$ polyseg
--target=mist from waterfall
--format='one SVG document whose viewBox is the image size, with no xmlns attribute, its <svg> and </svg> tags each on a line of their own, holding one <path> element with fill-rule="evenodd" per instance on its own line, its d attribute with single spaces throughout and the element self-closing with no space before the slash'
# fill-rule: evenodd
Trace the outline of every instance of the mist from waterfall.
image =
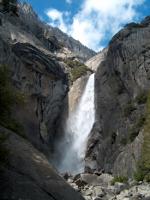
<svg viewBox="0 0 150 200">
<path fill-rule="evenodd" d="M 69 113 L 68 120 L 67 118 L 66 126 L 65 135 L 63 139 L 60 143 L 59 148 L 62 152 L 62 158 L 59 164 L 58 169 L 60 172 L 68 172 L 72 174 L 74 174 L 79 173 L 84 171 L 84 161 L 86 148 L 88 137 L 93 125 L 95 119 L 94 98 L 94 74 L 91 74 L 89 78 L 86 85 L 85 89 L 80 100 L 78 104 L 75 112 Z"/>
</svg>

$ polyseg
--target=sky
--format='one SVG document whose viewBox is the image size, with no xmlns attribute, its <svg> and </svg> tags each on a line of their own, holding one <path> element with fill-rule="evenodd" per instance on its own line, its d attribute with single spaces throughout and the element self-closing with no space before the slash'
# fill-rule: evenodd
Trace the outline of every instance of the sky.
<svg viewBox="0 0 150 200">
<path fill-rule="evenodd" d="M 106 47 L 113 35 L 119 31 L 125 24 L 132 22 L 139 22 L 146 16 L 150 15 L 150 0 L 24 0 L 29 3 L 30 3 L 36 12 L 42 20 L 55 27 L 59 28 L 64 32 L 76 39 L 86 46 L 96 51 L 99 51 Z"/>
</svg>

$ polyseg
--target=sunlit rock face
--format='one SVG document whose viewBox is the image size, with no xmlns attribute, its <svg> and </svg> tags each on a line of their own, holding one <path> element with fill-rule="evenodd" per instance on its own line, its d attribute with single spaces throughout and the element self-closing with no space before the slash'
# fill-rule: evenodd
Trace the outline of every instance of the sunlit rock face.
<svg viewBox="0 0 150 200">
<path fill-rule="evenodd" d="M 91 70 L 96 71 L 99 66 L 100 65 L 102 61 L 104 61 L 107 54 L 108 49 L 106 48 L 104 49 L 91 58 L 85 62 L 85 65 L 89 67 Z"/>
</svg>

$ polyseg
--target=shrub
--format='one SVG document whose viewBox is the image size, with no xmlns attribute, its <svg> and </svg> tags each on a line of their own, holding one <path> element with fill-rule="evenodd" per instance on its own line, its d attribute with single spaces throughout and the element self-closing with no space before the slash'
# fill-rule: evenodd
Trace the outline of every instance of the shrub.
<svg viewBox="0 0 150 200">
<path fill-rule="evenodd" d="M 0 133 L 0 165 L 4 165 L 8 163 L 8 158 L 9 150 L 5 147 L 4 143 L 6 140 L 8 136 L 4 135 L 5 134 Z"/>
<path fill-rule="evenodd" d="M 147 94 L 144 92 L 140 93 L 136 98 L 137 99 L 135 99 L 138 104 L 145 104 L 147 100 Z"/>
<path fill-rule="evenodd" d="M 128 144 L 128 139 L 126 138 L 122 138 L 120 142 L 121 144 L 125 146 L 126 145 Z"/>
<path fill-rule="evenodd" d="M 136 137 L 138 136 L 139 132 L 139 130 L 138 129 L 133 127 L 130 131 L 129 134 L 129 141 L 132 142 L 133 142 Z"/>
<path fill-rule="evenodd" d="M 138 135 L 142 127 L 144 126 L 145 122 L 146 119 L 144 115 L 142 115 L 138 120 L 134 126 L 129 130 L 129 132 L 128 136 L 121 139 L 120 144 L 124 145 L 124 146 L 128 144 L 129 143 L 133 142 Z"/>
<path fill-rule="evenodd" d="M 12 0 L 14 1 L 10 0 L 2 0 L 3 10 L 8 12 L 11 11 L 15 14 L 17 14 L 18 10 L 17 4 L 18 2 L 18 0 Z"/>
<path fill-rule="evenodd" d="M 137 181 L 143 181 L 145 179 L 147 182 L 149 180 L 150 182 L 149 177 L 150 173 L 149 169 L 146 169 L 141 160 L 138 162 L 138 165 L 137 170 L 134 174 L 134 179 Z"/>
<path fill-rule="evenodd" d="M 145 118 L 144 127 L 143 138 L 143 142 L 142 149 L 141 158 L 138 163 L 137 166 L 138 164 L 137 170 L 134 175 L 134 178 L 139 181 L 144 180 L 150 182 L 150 92 L 147 96 L 147 106 Z"/>
<path fill-rule="evenodd" d="M 145 176 L 145 180 L 146 182 L 150 183 L 150 172 L 148 172 Z"/>
<path fill-rule="evenodd" d="M 14 119 L 13 119 L 11 115 L 12 107 L 16 104 L 21 104 L 25 102 L 25 100 L 24 95 L 17 91 L 16 90 L 11 84 L 10 72 L 7 66 L 0 66 L 0 124 L 5 127 L 19 134 L 20 132 L 22 136 L 23 130 L 23 126 L 21 126 L 21 124 Z"/>
<path fill-rule="evenodd" d="M 134 140 L 138 135 L 141 129 L 144 125 L 146 119 L 145 116 L 141 116 L 133 127 L 130 129 L 129 134 L 129 141 L 131 142 L 135 141 Z"/>
<path fill-rule="evenodd" d="M 117 176 L 113 178 L 111 182 L 111 185 L 113 185 L 117 182 L 123 183 L 127 183 L 128 179 L 127 177 L 123 176 Z"/>
<path fill-rule="evenodd" d="M 0 125 L 2 125 L 4 127 L 13 131 L 19 135 L 24 138 L 26 138 L 24 131 L 24 129 L 22 125 L 17 121 L 14 119 L 10 117 L 6 117 L 4 120 L 4 118 L 0 121 Z"/>
<path fill-rule="evenodd" d="M 147 176 L 147 181 L 149 176 L 148 174 L 150 173 L 150 92 L 148 95 L 147 102 L 146 117 L 145 123 L 144 126 L 144 131 L 143 136 L 144 134 L 144 140 L 142 148 L 142 154 L 141 161 L 142 169 L 144 169 L 145 175 L 145 179 L 147 174 L 148 178 Z"/>
<path fill-rule="evenodd" d="M 84 75 L 89 71 L 90 72 L 94 72 L 88 68 L 87 67 L 87 66 L 80 62 L 76 60 L 73 60 L 69 59 L 65 61 L 65 62 L 70 69 L 70 77 L 71 81 L 74 81 Z"/>
<path fill-rule="evenodd" d="M 72 69 L 71 68 L 71 73 L 72 81 L 75 81 L 76 80 L 87 73 L 87 71 L 88 71 L 86 66 L 85 65 L 81 65 L 81 66 L 76 67 Z"/>
<path fill-rule="evenodd" d="M 144 179 L 145 174 L 141 171 L 137 170 L 134 174 L 134 179 L 139 182 L 139 181 L 143 181 Z"/>
<path fill-rule="evenodd" d="M 143 114 L 143 116 L 141 116 L 138 120 L 136 124 L 136 127 L 139 128 L 143 127 L 145 123 L 146 118 Z"/>
<path fill-rule="evenodd" d="M 134 105 L 132 104 L 134 103 L 129 102 L 124 109 L 124 113 L 125 117 L 127 117 L 136 109 Z"/>
</svg>

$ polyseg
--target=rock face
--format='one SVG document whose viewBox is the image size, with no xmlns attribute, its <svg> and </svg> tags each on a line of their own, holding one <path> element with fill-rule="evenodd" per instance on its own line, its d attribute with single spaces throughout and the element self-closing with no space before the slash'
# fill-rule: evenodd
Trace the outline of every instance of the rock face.
<svg viewBox="0 0 150 200">
<path fill-rule="evenodd" d="M 136 169 L 137 163 L 141 155 L 141 149 L 143 141 L 143 134 L 142 130 L 144 121 L 145 111 L 146 113 L 145 106 L 146 101 L 141 99 L 147 94 L 150 87 L 150 69 L 149 65 L 150 61 L 150 47 L 149 45 L 150 37 L 149 33 L 150 29 L 150 18 L 148 17 L 140 24 L 133 23 L 128 25 L 122 30 L 114 36 L 109 45 L 107 54 L 104 60 L 97 69 L 95 79 L 95 97 L 96 117 L 96 121 L 89 139 L 86 157 L 86 166 L 95 169 L 103 169 L 104 171 L 113 173 L 119 175 L 131 176 Z"/>
<path fill-rule="evenodd" d="M 54 123 L 60 112 L 62 104 L 62 101 L 67 93 L 68 89 L 67 81 L 67 77 L 59 63 L 50 57 L 46 56 L 43 52 L 31 45 L 27 43 L 23 44 L 21 43 L 17 43 L 10 46 L 1 38 L 0 43 L 1 50 L 2 54 L 1 53 L 0 63 L 10 66 L 12 74 L 12 80 L 15 87 L 25 95 L 26 101 L 25 106 L 14 109 L 14 115 L 20 122 L 24 127 L 26 135 L 31 142 L 39 149 L 48 152 L 49 150 L 47 149 L 51 139 L 54 129 Z"/>
<path fill-rule="evenodd" d="M 68 92 L 69 111 L 70 113 L 74 111 L 75 111 L 75 110 L 80 98 L 81 97 L 86 85 L 87 81 L 89 77 L 89 75 L 84 75 L 86 76 L 83 76 L 76 80 L 71 87 L 69 93 Z"/>
<path fill-rule="evenodd" d="M 27 140 L 4 128 L 0 127 L 0 138 L 6 134 L 5 147 L 8 151 L 7 159 L 9 160 L 7 164 L 5 163 L 1 163 L 0 172 L 0 188 L 1 200 L 10 199 L 16 200 L 18 199 L 27 200 L 25 199 L 32 200 L 71 200 L 69 199 L 76 200 L 84 200 L 79 193 L 78 193 L 65 182 L 50 165 L 45 156 L 35 149 Z"/>
<path fill-rule="evenodd" d="M 68 185 L 58 174 L 52 167 L 46 158 L 42 153 L 44 153 L 50 160 L 54 142 L 54 137 L 59 120 L 59 117 L 62 111 L 64 101 L 67 97 L 69 87 L 67 70 L 67 66 L 64 62 L 63 57 L 60 59 L 60 52 L 64 54 L 69 51 L 72 57 L 85 61 L 96 53 L 83 46 L 77 41 L 69 37 L 60 31 L 49 26 L 40 21 L 29 5 L 25 4 L 21 5 L 17 16 L 12 13 L 0 14 L 0 67 L 5 64 L 11 73 L 11 82 L 15 91 L 23 98 L 23 105 L 19 104 L 15 104 L 11 110 L 13 119 L 23 126 L 23 133 L 21 133 L 25 139 L 15 133 L 5 129 L 4 127 L 0 127 L 0 195 L 2 200 L 9 199 L 36 200 L 82 200 L 83 198 Z M 3 145 L 1 143 L 5 134 L 9 136 Z M 6 156 L 8 162 L 1 164 L 3 156 Z M 67 43 L 62 43 L 67 40 Z M 68 110 L 67 104 L 65 104 Z"/>
<path fill-rule="evenodd" d="M 100 52 L 96 54 L 96 55 L 85 62 L 85 65 L 88 66 L 91 70 L 96 71 L 100 64 L 105 58 L 107 54 L 108 49 L 106 48 L 104 49 Z"/>
<path fill-rule="evenodd" d="M 83 46 L 78 42 L 56 29 L 57 34 L 55 33 L 55 29 L 45 24 L 38 19 L 38 17 L 32 9 L 32 7 L 27 4 L 21 4 L 19 10 L 19 18 L 8 13 L 1 15 L 2 24 L 0 27 L 0 45 L 1 51 L 0 60 L 0 64 L 4 64 L 10 67 L 12 74 L 12 81 L 15 87 L 26 96 L 26 106 L 14 109 L 14 116 L 23 124 L 26 135 L 31 142 L 40 150 L 47 154 L 53 146 L 53 135 L 54 137 L 56 123 L 61 112 L 64 100 L 67 96 L 69 86 L 68 79 L 68 75 L 66 72 L 66 63 L 65 65 L 62 58 L 59 62 L 59 52 L 65 53 L 64 47 L 74 57 L 80 55 L 80 59 L 83 60 L 90 57 L 96 53 Z M 62 44 L 64 40 L 69 42 Z"/>
<path fill-rule="evenodd" d="M 30 5 L 24 3 L 21 7 L 20 15 L 25 25 L 26 23 L 27 25 L 33 33 L 36 33 L 36 35 L 45 45 L 46 43 L 48 50 L 50 46 L 50 49 L 51 50 L 52 49 L 51 47 L 54 47 L 53 50 L 55 50 L 56 39 L 57 40 L 59 44 L 60 44 L 72 52 L 72 56 L 74 53 L 74 57 L 78 57 L 80 60 L 85 61 L 95 55 L 96 53 L 90 49 L 89 49 L 81 44 L 80 42 L 76 40 L 64 33 L 60 30 L 51 26 L 49 26 L 39 21 L 38 17 L 37 16 Z M 52 40 L 53 37 L 53 42 Z M 29 22 L 30 20 L 30 24 Z"/>
</svg>

